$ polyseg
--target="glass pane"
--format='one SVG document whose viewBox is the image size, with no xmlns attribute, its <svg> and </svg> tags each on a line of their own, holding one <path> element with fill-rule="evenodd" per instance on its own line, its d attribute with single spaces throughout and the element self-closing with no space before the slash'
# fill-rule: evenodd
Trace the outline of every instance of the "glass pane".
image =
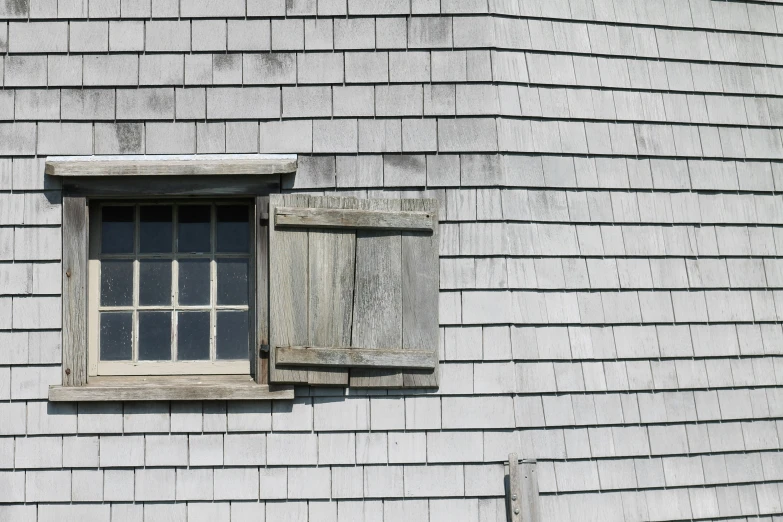
<svg viewBox="0 0 783 522">
<path fill-rule="evenodd" d="M 178 317 L 178 360 L 210 360 L 210 312 L 179 312 Z"/>
<path fill-rule="evenodd" d="M 167 253 L 172 252 L 172 207 L 159 205 L 157 206 L 140 206 L 140 253 Z"/>
<path fill-rule="evenodd" d="M 248 305 L 248 259 L 217 259 L 217 305 Z"/>
<path fill-rule="evenodd" d="M 143 311 L 139 312 L 138 327 L 138 360 L 171 360 L 171 312 L 157 312 Z"/>
<path fill-rule="evenodd" d="M 105 260 L 101 262 L 101 277 L 100 300 L 102 306 L 129 306 L 133 304 L 133 261 L 129 260 Z"/>
<path fill-rule="evenodd" d="M 217 221 L 217 252 L 248 252 L 249 246 L 249 206 L 245 205 L 219 205 L 216 207 Z"/>
<path fill-rule="evenodd" d="M 105 361 L 132 360 L 132 312 L 104 312 L 100 314 L 100 360 Z"/>
<path fill-rule="evenodd" d="M 210 261 L 207 259 L 188 259 L 179 261 L 179 304 L 189 306 L 210 304 Z"/>
<path fill-rule="evenodd" d="M 105 254 L 126 253 L 132 253 L 134 250 L 134 212 L 135 210 L 133 206 L 119 206 L 115 207 L 105 206 L 102 209 L 101 244 L 101 252 Z"/>
<path fill-rule="evenodd" d="M 139 272 L 139 305 L 143 306 L 160 305 L 171 305 L 172 264 L 171 260 L 148 259 L 140 261 Z"/>
<path fill-rule="evenodd" d="M 248 357 L 249 353 L 248 318 L 248 312 L 242 311 L 219 311 L 217 314 L 217 328 L 216 345 L 217 359 L 244 359 Z"/>
<path fill-rule="evenodd" d="M 179 207 L 178 234 L 178 251 L 190 253 L 202 253 L 210 251 L 210 231 L 211 211 L 209 205 L 186 205 Z"/>
</svg>

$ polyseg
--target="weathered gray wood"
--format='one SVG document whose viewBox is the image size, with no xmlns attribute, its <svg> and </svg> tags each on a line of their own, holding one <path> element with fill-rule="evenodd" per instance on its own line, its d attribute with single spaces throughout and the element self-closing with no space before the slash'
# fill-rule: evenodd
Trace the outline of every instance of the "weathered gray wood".
<svg viewBox="0 0 783 522">
<path fill-rule="evenodd" d="M 248 376 L 194 376 L 182 377 L 167 376 L 142 378 L 136 377 L 92 377 L 90 383 L 79 387 L 67 386 L 50 386 L 49 393 L 49 401 L 168 401 L 191 400 L 255 400 L 294 399 L 294 391 L 292 386 L 279 386 L 259 385 Z"/>
<path fill-rule="evenodd" d="M 399 232 L 370 230 L 357 232 L 356 247 L 356 270 L 353 309 L 354 322 L 351 346 L 372 349 L 402 349 L 402 328 L 401 237 Z M 352 387 L 402 387 L 403 380 L 401 371 L 390 369 L 352 369 L 350 383 Z M 362 200 L 361 204 L 370 210 L 400 211 L 400 200 Z"/>
<path fill-rule="evenodd" d="M 522 521 L 527 522 L 539 522 L 540 518 L 539 496 L 538 481 L 536 471 L 536 462 L 533 460 L 523 460 L 518 467 L 519 472 L 521 509 Z"/>
<path fill-rule="evenodd" d="M 401 200 L 402 211 L 423 211 L 432 216 L 434 227 L 432 235 L 415 232 L 402 232 L 402 346 L 407 349 L 427 351 L 434 355 L 436 362 L 438 357 L 439 315 L 439 242 L 437 225 L 438 221 L 438 204 L 437 200 L 413 199 Z M 436 364 L 429 370 L 404 371 L 403 376 L 403 387 L 438 387 L 438 365 Z"/>
<path fill-rule="evenodd" d="M 269 196 L 261 196 L 256 198 L 255 212 L 256 240 L 256 265 L 255 288 L 256 293 L 255 334 L 255 342 L 251 344 L 251 369 L 256 383 L 261 384 L 269 383 L 269 329 L 268 325 L 269 295 L 268 279 L 269 205 Z"/>
<path fill-rule="evenodd" d="M 202 176 L 190 178 L 178 176 L 146 177 L 141 184 L 137 179 L 130 177 L 76 177 L 64 179 L 63 188 L 67 193 L 91 197 L 146 196 L 226 196 L 240 195 L 246 196 L 267 194 L 271 189 L 280 186 L 280 177 L 272 175 L 263 177 L 251 176 Z"/>
<path fill-rule="evenodd" d="M 308 263 L 308 332 L 309 344 L 313 346 L 350 346 L 352 315 L 352 301 L 354 285 L 355 230 L 335 230 L 311 229 L 308 233 L 309 240 Z M 310 368 L 307 381 L 312 385 L 348 385 L 348 369 L 337 369 Z M 310 208 L 315 209 L 330 209 L 356 206 L 356 200 L 351 198 L 327 197 L 310 197 Z M 276 209 L 279 217 L 280 209 Z"/>
<path fill-rule="evenodd" d="M 275 218 L 275 225 L 290 227 L 372 229 L 432 231 L 434 225 L 433 214 L 428 211 L 390 212 L 384 211 L 352 210 L 340 210 L 316 208 L 292 208 L 288 207 L 276 209 Z"/>
<path fill-rule="evenodd" d="M 239 158 L 228 155 L 214 156 L 203 156 L 169 158 L 158 156 L 153 158 L 148 156 L 106 158 L 89 160 L 50 158 L 45 163 L 45 174 L 64 177 L 75 176 L 192 176 L 215 175 L 250 175 L 279 174 L 297 172 L 297 157 L 291 155 L 269 156 L 246 156 Z"/>
<path fill-rule="evenodd" d="M 508 479 L 507 504 L 510 522 L 522 522 L 522 508 L 521 485 L 519 463 L 518 457 L 516 453 L 511 453 L 509 456 Z"/>
<path fill-rule="evenodd" d="M 308 330 L 308 234 L 307 230 L 278 230 L 276 226 L 269 226 L 269 233 L 269 275 L 270 295 L 269 326 L 270 346 L 301 346 L 307 344 Z M 270 351 L 270 383 L 307 383 L 308 373 L 306 369 L 279 369 L 275 361 L 275 351 Z M 309 197 L 304 195 L 270 195 L 270 216 L 278 206 L 309 206 Z"/>
<path fill-rule="evenodd" d="M 64 195 L 63 200 L 62 237 L 62 268 L 63 272 L 62 305 L 63 311 L 62 326 L 62 355 L 63 359 L 62 370 L 62 386 L 81 386 L 87 383 L 87 273 L 88 247 L 88 210 L 86 198 Z"/>
<path fill-rule="evenodd" d="M 438 365 L 437 352 L 419 350 L 397 349 L 368 349 L 344 347 L 322 347 L 318 346 L 296 347 L 276 347 L 276 360 L 278 365 L 345 367 L 370 368 L 411 368 L 432 369 Z"/>
</svg>

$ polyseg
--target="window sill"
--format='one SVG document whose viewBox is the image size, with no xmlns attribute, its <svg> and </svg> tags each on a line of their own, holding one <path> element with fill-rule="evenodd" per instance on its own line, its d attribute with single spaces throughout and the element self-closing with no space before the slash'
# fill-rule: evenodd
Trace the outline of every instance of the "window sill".
<svg viewBox="0 0 783 522">
<path fill-rule="evenodd" d="M 222 400 L 294 400 L 294 386 L 277 386 L 261 385 L 254 382 L 250 376 L 222 376 L 106 377 L 90 377 L 88 384 L 83 386 L 51 386 L 49 390 L 49 400 L 55 402 L 148 401 Z"/>
</svg>

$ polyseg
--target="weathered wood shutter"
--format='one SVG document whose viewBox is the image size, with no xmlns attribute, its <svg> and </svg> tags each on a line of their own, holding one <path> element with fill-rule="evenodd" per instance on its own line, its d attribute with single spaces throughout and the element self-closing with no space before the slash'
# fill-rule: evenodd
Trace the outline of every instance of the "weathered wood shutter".
<svg viewBox="0 0 783 522">
<path fill-rule="evenodd" d="M 438 385 L 438 300 L 439 278 L 437 201 L 425 199 L 395 200 L 364 200 L 340 197 L 318 197 L 292 194 L 270 196 L 269 215 L 269 298 L 270 382 L 361 387 L 434 387 Z"/>
</svg>

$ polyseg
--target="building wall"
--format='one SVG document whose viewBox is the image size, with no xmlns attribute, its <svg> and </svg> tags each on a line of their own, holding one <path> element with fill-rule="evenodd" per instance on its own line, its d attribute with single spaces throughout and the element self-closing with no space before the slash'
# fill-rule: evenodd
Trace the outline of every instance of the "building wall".
<svg viewBox="0 0 783 522">
<path fill-rule="evenodd" d="M 739 520 L 783 517 L 783 329 L 783 198 L 783 138 L 783 3 L 692 0 L 346 0 L 91 0 L 0 0 L 0 397 L 0 521 L 268 520 L 273 521 L 505 521 L 503 462 L 512 451 L 537 460 L 543 521 Z M 58 183 L 42 174 L 46 155 L 224 153 L 300 153 L 300 171 L 282 181 L 287 190 L 379 197 L 430 195 L 441 200 L 441 387 L 437 393 L 352 391 L 298 388 L 295 402 L 255 403 L 48 404 L 47 387 L 60 381 L 61 207 Z"/>
</svg>

